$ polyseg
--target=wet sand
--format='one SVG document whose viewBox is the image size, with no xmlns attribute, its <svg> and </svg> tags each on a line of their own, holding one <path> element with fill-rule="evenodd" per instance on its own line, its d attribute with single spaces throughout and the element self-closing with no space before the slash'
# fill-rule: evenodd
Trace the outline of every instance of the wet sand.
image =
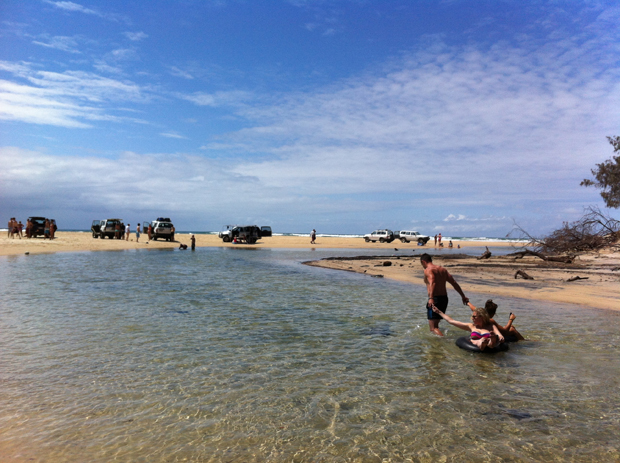
<svg viewBox="0 0 620 463">
<path fill-rule="evenodd" d="M 535 257 L 526 257 L 518 259 L 508 256 L 500 256 L 482 260 L 466 255 L 439 255 L 430 248 L 429 252 L 433 257 L 433 262 L 448 269 L 467 295 L 472 292 L 484 295 L 471 302 L 478 306 L 483 306 L 486 299 L 497 296 L 514 297 L 553 302 L 568 303 L 595 308 L 620 310 L 620 252 L 581 255 L 571 264 L 547 262 Z M 358 259 L 326 259 L 306 263 L 314 266 L 360 273 L 374 277 L 383 277 L 419 285 L 424 285 L 422 268 L 418 256 L 398 256 L 396 252 L 384 257 L 366 257 Z M 535 279 L 529 280 L 515 277 L 516 270 L 522 270 Z M 453 301 L 461 298 L 449 287 L 449 295 Z M 566 281 L 574 277 L 584 278 L 576 281 Z"/>
<path fill-rule="evenodd" d="M 482 261 L 474 257 L 462 256 L 456 259 L 452 249 L 451 255 L 441 255 L 442 251 L 431 244 L 420 248 L 416 243 L 366 243 L 360 238 L 318 237 L 315 245 L 310 244 L 310 238 L 306 236 L 276 236 L 262 239 L 250 247 L 312 249 L 312 248 L 385 250 L 385 257 L 341 260 L 335 259 L 317 261 L 308 264 L 321 267 L 355 272 L 376 277 L 380 276 L 423 286 L 423 274 L 418 257 L 412 256 L 413 250 L 419 256 L 423 251 L 435 256 L 434 262 L 449 269 L 466 292 L 474 292 L 490 298 L 496 296 L 517 297 L 536 300 L 569 303 L 596 308 L 620 310 L 620 253 L 604 253 L 579 256 L 573 264 L 562 264 L 546 262 L 534 257 L 518 259 L 510 257 L 495 257 Z M 58 231 L 53 242 L 42 238 L 28 239 L 8 239 L 5 233 L 0 238 L 0 256 L 44 253 L 165 248 L 178 248 L 180 243 L 190 245 L 190 234 L 177 232 L 176 242 L 151 241 L 143 234 L 137 243 L 133 233 L 129 241 L 92 238 L 91 233 Z M 242 247 L 250 245 L 225 243 L 215 235 L 196 235 L 196 247 L 221 246 L 226 247 Z M 475 246 L 511 246 L 506 242 L 459 241 L 461 248 Z M 520 269 L 532 276 L 534 280 L 514 279 L 515 272 Z M 588 279 L 569 282 L 565 281 L 576 276 Z M 474 300 L 475 305 L 482 305 L 485 300 Z M 389 260 L 390 266 L 382 265 Z M 451 292 L 453 300 L 457 293 Z"/>
</svg>

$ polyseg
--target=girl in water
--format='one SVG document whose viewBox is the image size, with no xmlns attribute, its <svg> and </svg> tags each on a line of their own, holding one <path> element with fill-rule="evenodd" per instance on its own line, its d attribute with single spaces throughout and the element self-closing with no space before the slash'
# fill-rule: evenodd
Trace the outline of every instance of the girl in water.
<svg viewBox="0 0 620 463">
<path fill-rule="evenodd" d="M 475 308 L 471 317 L 472 323 L 466 323 L 457 321 L 445 314 L 433 305 L 432 310 L 449 323 L 461 329 L 470 331 L 470 341 L 482 351 L 487 348 L 494 348 L 500 343 L 504 341 L 504 337 L 501 333 L 496 325 L 492 323 L 488 314 L 484 308 Z"/>
<path fill-rule="evenodd" d="M 513 313 L 510 313 L 509 322 L 504 326 L 499 325 L 493 318 L 495 316 L 498 305 L 494 303 L 490 298 L 486 302 L 484 307 L 488 314 L 490 318 L 490 322 L 497 327 L 504 337 L 509 336 L 513 337 L 513 340 L 521 341 L 526 339 L 512 326 L 512 324 L 516 317 Z M 468 302 L 469 308 L 474 312 L 476 308 L 474 305 Z"/>
</svg>

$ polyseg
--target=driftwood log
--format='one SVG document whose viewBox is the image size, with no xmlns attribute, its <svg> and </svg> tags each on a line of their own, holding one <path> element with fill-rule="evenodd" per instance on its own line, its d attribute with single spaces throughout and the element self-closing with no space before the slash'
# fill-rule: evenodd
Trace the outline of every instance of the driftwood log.
<svg viewBox="0 0 620 463">
<path fill-rule="evenodd" d="M 476 259 L 480 260 L 484 259 L 488 259 L 490 258 L 492 254 L 489 250 L 487 246 L 486 249 L 486 251 L 479 257 Z"/>
<path fill-rule="evenodd" d="M 517 270 L 515 273 L 514 278 L 517 279 L 518 279 L 519 276 L 527 280 L 533 280 L 535 279 L 522 270 Z"/>
<path fill-rule="evenodd" d="M 527 250 L 511 253 L 507 256 L 513 256 L 517 259 L 520 259 L 526 256 L 532 256 L 537 257 L 545 261 L 567 263 L 569 264 L 574 262 L 574 256 L 548 256 L 538 252 Z"/>
<path fill-rule="evenodd" d="M 573 281 L 589 279 L 589 277 L 585 277 L 575 276 L 566 280 L 567 282 L 571 282 Z"/>
</svg>

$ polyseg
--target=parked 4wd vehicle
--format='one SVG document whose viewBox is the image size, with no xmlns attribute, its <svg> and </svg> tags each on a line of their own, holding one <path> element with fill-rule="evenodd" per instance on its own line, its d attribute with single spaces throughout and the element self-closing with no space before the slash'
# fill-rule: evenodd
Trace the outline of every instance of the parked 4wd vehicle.
<svg viewBox="0 0 620 463">
<path fill-rule="evenodd" d="M 152 227 L 152 239 L 156 241 L 159 237 L 165 239 L 168 241 L 174 241 L 174 237 L 175 231 L 174 226 L 169 218 L 163 218 L 161 217 L 151 223 Z M 145 230 L 142 231 L 145 232 Z"/>
<path fill-rule="evenodd" d="M 94 238 L 98 237 L 103 240 L 106 236 L 111 239 L 115 238 L 117 230 L 117 225 L 120 225 L 120 231 L 119 238 L 123 238 L 125 226 L 122 219 L 107 219 L 99 221 L 95 220 L 91 226 L 91 231 Z"/>
<path fill-rule="evenodd" d="M 423 235 L 416 231 L 410 231 L 404 230 L 399 232 L 399 237 L 401 242 L 405 243 L 414 241 L 421 245 L 426 244 L 430 238 L 429 236 Z"/>
<path fill-rule="evenodd" d="M 29 217 L 28 220 L 30 220 L 32 224 L 31 228 L 30 237 L 44 236 L 45 221 L 48 220 L 44 217 Z"/>
<path fill-rule="evenodd" d="M 363 239 L 367 242 L 371 242 L 370 241 L 374 242 L 378 241 L 382 243 L 386 242 L 389 243 L 394 240 L 394 234 L 391 230 L 387 229 L 382 229 L 380 230 L 376 230 L 369 234 L 364 235 Z"/>
<path fill-rule="evenodd" d="M 97 238 L 99 236 L 100 232 L 101 220 L 93 220 L 91 227 L 92 236 L 93 238 Z"/>
<path fill-rule="evenodd" d="M 246 225 L 242 226 L 234 225 L 225 225 L 217 235 L 225 242 L 231 242 L 236 238 L 241 241 L 245 241 L 249 244 L 254 244 L 258 239 L 272 236 L 272 230 L 270 226 L 265 226 L 259 227 L 255 225 Z"/>
</svg>

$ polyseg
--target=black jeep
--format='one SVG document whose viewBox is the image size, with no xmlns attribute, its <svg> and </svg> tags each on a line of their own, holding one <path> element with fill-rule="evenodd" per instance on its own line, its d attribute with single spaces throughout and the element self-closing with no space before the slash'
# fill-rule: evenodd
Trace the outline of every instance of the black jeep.
<svg viewBox="0 0 620 463">
<path fill-rule="evenodd" d="M 30 237 L 36 237 L 44 234 L 45 224 L 47 218 L 43 217 L 30 217 L 27 219 L 31 222 Z"/>
</svg>

